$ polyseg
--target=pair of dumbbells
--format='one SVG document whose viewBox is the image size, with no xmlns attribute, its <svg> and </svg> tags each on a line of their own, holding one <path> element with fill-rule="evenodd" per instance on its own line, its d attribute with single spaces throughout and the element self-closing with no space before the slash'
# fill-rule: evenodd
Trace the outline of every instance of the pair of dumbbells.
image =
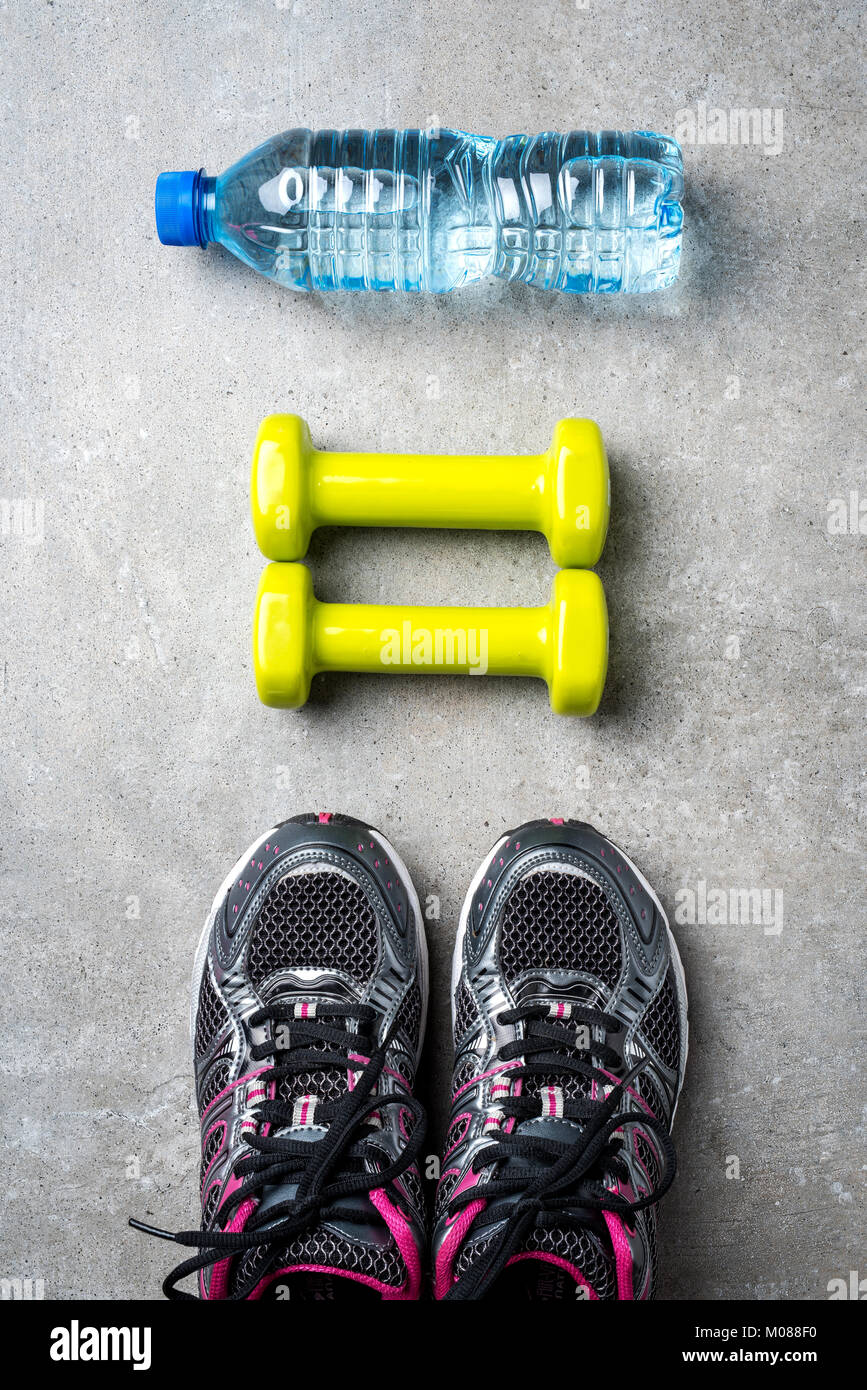
<svg viewBox="0 0 867 1390">
<path fill-rule="evenodd" d="M 541 677 L 548 683 L 551 707 L 560 714 L 592 715 L 600 702 L 607 667 L 608 627 L 604 590 L 591 566 L 599 559 L 606 537 L 610 502 L 609 472 L 600 430 L 591 420 L 566 419 L 557 424 L 550 449 L 535 456 L 449 456 L 322 452 L 313 448 L 307 424 L 296 415 L 272 415 L 262 422 L 255 445 L 251 492 L 253 520 L 259 547 L 270 560 L 259 583 L 254 620 L 254 664 L 259 697 L 267 706 L 296 708 L 307 700 L 313 675 L 326 671 L 516 675 Z M 549 602 L 541 607 L 496 608 L 326 604 L 315 599 L 309 570 L 300 563 L 316 527 L 335 525 L 538 530 L 547 536 L 553 559 L 563 567 L 554 579 Z"/>
</svg>

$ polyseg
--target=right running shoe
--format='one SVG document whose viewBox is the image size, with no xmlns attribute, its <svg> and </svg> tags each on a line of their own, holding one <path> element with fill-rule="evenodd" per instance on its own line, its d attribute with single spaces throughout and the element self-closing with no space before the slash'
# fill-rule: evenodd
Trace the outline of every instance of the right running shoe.
<svg viewBox="0 0 867 1390">
<path fill-rule="evenodd" d="M 657 1279 L 656 1204 L 674 1178 L 675 1158 L 670 1132 L 684 1074 L 687 1051 L 687 1000 L 682 966 L 664 911 L 651 887 L 624 853 L 587 824 L 555 820 L 530 822 L 502 838 L 477 873 L 464 905 L 454 957 L 452 989 L 455 1056 L 452 1111 L 436 1202 L 434 1248 L 436 1298 L 451 1300 L 641 1300 L 653 1297 Z"/>
<path fill-rule="evenodd" d="M 419 1299 L 425 1231 L 423 1188 L 418 1164 L 425 1131 L 423 1110 L 411 1094 L 424 1032 L 427 1003 L 427 954 L 419 901 L 407 870 L 388 841 L 370 825 L 325 812 L 296 817 L 263 834 L 241 857 L 217 894 L 197 951 L 193 980 L 191 1027 L 201 1128 L 201 1229 L 174 1234 L 134 1221 L 137 1228 L 199 1250 L 170 1274 L 162 1287 L 168 1297 L 192 1297 L 177 1285 L 195 1273 L 203 1299 L 323 1301 Z"/>
</svg>

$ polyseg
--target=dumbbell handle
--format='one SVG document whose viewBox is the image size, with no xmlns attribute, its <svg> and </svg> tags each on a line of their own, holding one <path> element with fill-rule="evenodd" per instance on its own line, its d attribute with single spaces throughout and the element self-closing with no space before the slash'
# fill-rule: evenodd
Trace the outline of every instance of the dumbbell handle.
<svg viewBox="0 0 867 1390">
<path fill-rule="evenodd" d="M 546 515 L 546 456 L 427 455 L 314 452 L 311 462 L 311 508 L 317 525 L 378 526 L 387 518 L 387 525 L 456 528 L 544 530 Z"/>
<path fill-rule="evenodd" d="M 312 617 L 312 658 L 315 671 L 350 671 L 366 673 L 433 673 L 544 676 L 549 616 L 547 607 L 530 608 L 439 607 L 329 603 L 315 602 Z"/>
<path fill-rule="evenodd" d="M 560 420 L 548 451 L 535 455 L 447 455 L 329 452 L 313 449 L 306 423 L 295 415 L 273 415 L 261 422 L 254 452 L 251 494 L 254 527 L 262 553 L 274 560 L 298 560 L 306 553 L 311 533 L 320 525 L 436 527 L 542 531 L 548 538 L 554 560 L 565 567 L 594 565 L 600 555 L 607 530 L 609 506 L 609 478 L 606 456 L 599 429 L 591 420 Z"/>
<path fill-rule="evenodd" d="M 540 677 L 548 682 L 552 707 L 560 713 L 589 714 L 595 711 L 603 689 L 607 659 L 607 616 L 601 583 L 593 571 L 561 571 L 555 578 L 549 603 L 535 608 L 441 607 L 323 603 L 315 599 L 308 569 L 297 564 L 272 564 L 265 568 L 259 587 L 254 628 L 254 661 L 260 697 L 266 705 L 295 708 L 306 701 L 312 676 L 320 672 L 485 674 Z"/>
</svg>

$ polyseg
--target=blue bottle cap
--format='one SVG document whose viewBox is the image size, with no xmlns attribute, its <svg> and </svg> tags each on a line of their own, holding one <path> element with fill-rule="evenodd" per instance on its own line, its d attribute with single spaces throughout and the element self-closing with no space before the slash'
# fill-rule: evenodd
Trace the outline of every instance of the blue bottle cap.
<svg viewBox="0 0 867 1390">
<path fill-rule="evenodd" d="M 158 236 L 162 245 L 177 246 L 207 245 L 201 230 L 199 202 L 201 171 L 166 171 L 158 176 L 155 193 L 155 214 Z"/>
</svg>

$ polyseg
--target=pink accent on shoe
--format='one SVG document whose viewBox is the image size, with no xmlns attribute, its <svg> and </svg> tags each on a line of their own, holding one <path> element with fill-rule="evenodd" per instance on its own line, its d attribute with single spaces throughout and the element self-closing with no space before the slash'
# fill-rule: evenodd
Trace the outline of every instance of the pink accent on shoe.
<svg viewBox="0 0 867 1390">
<path fill-rule="evenodd" d="M 202 1200 L 204 1204 L 204 1198 L 205 1188 L 208 1183 L 208 1179 L 215 1163 L 222 1154 L 225 1146 L 225 1136 L 227 1126 L 225 1120 L 220 1120 L 211 1125 L 204 1137 L 203 1142 L 203 1147 L 212 1133 L 219 1129 L 222 1130 L 222 1134 L 220 1146 L 214 1154 L 209 1163 L 202 1180 Z"/>
<path fill-rule="evenodd" d="M 599 1301 L 598 1295 L 577 1267 L 561 1257 L 544 1252 L 525 1251 L 512 1256 L 507 1263 L 507 1267 L 519 1262 L 530 1260 L 536 1260 L 555 1265 L 568 1273 L 575 1281 L 579 1285 L 587 1289 L 589 1301 Z"/>
<path fill-rule="evenodd" d="M 384 1188 L 370 1190 L 370 1200 L 389 1229 L 397 1245 L 407 1270 L 407 1281 L 401 1290 L 394 1290 L 387 1296 L 389 1300 L 417 1301 L 420 1295 L 422 1276 L 421 1258 L 412 1228 L 404 1215 L 391 1200 Z"/>
<path fill-rule="evenodd" d="M 411 1092 L 412 1088 L 408 1079 L 398 1072 L 388 1067 L 383 1067 L 383 1074 L 389 1076 L 398 1082 L 406 1091 Z M 369 1057 L 356 1053 L 349 1053 L 348 1060 L 359 1064 L 363 1067 L 368 1065 L 370 1061 Z"/>
<path fill-rule="evenodd" d="M 564 1098 L 563 1087 L 549 1087 L 545 1088 L 547 1112 L 548 1118 L 562 1118 L 564 1111 Z"/>
<path fill-rule="evenodd" d="M 218 1210 L 224 1206 L 228 1198 L 234 1194 L 242 1186 L 242 1179 L 239 1179 L 233 1172 L 226 1183 L 222 1201 Z"/>
<path fill-rule="evenodd" d="M 622 1301 L 634 1301 L 633 1286 L 633 1264 L 632 1255 L 622 1219 L 614 1213 L 602 1211 L 614 1249 L 618 1291 L 618 1299 Z"/>
<path fill-rule="evenodd" d="M 645 1111 L 650 1115 L 654 1115 L 652 1109 L 632 1087 L 627 1087 L 627 1093 L 640 1104 Z M 600 1066 L 599 1070 L 605 1075 L 609 1077 L 614 1084 L 619 1085 L 621 1084 L 620 1080 L 615 1075 L 604 1068 Z M 597 1083 L 593 1082 L 594 1088 Z"/>
<path fill-rule="evenodd" d="M 267 1084 L 267 1099 L 272 1100 L 276 1099 L 276 1082 L 272 1081 Z M 263 1122 L 261 1128 L 261 1136 L 267 1137 L 271 1129 L 271 1122 Z"/>
<path fill-rule="evenodd" d="M 459 1175 L 460 1170 L 457 1166 L 452 1168 L 443 1168 L 440 1175 L 437 1185 L 437 1191 L 446 1178 L 453 1175 Z"/>
<path fill-rule="evenodd" d="M 436 1260 L 435 1298 L 441 1301 L 450 1290 L 454 1281 L 452 1273 L 454 1262 L 461 1244 L 469 1231 L 476 1217 L 486 1206 L 485 1199 L 477 1199 L 464 1208 L 456 1217 L 442 1244 Z"/>
<path fill-rule="evenodd" d="M 645 1195 L 651 1192 L 652 1185 L 649 1171 L 641 1156 L 639 1145 L 639 1138 L 643 1138 L 655 1151 L 655 1147 L 646 1132 L 634 1126 L 633 1131 L 632 1147 L 635 1160 L 647 1180 L 647 1187 L 638 1189 L 640 1195 Z"/>
<path fill-rule="evenodd" d="M 551 824 L 558 825 L 564 825 L 564 818 L 560 817 L 550 817 L 549 820 Z"/>
<path fill-rule="evenodd" d="M 318 823 L 323 824 L 330 824 L 332 817 L 332 813 L 328 812 L 320 812 L 318 815 Z"/>
<path fill-rule="evenodd" d="M 452 1197 L 453 1197 L 479 1184 L 481 1174 L 474 1172 L 471 1165 L 465 1172 L 463 1177 L 453 1190 Z M 459 1221 L 463 1213 L 459 1212 L 454 1216 L 447 1219 L 446 1224 L 450 1226 Z"/>
<path fill-rule="evenodd" d="M 257 1076 L 270 1069 L 270 1065 L 246 1074 L 235 1081 L 231 1083 L 216 1095 L 206 1108 L 202 1116 L 202 1122 L 204 1122 L 205 1117 L 217 1102 L 238 1086 L 253 1079 Z"/>
<path fill-rule="evenodd" d="M 511 1083 L 513 1097 L 520 1097 L 522 1093 L 522 1079 L 518 1079 Z M 514 1117 L 510 1117 L 506 1122 L 504 1129 L 506 1134 L 511 1134 L 516 1125 L 517 1121 Z"/>
<path fill-rule="evenodd" d="M 401 1074 L 389 1068 L 383 1067 L 383 1074 L 389 1076 L 400 1084 L 409 1093 L 412 1089 L 410 1082 Z"/>
<path fill-rule="evenodd" d="M 216 1301 L 225 1299 L 228 1288 L 228 1280 L 232 1257 L 217 1262 L 214 1266 L 210 1286 L 207 1295 L 208 1301 Z M 248 1199 L 240 1205 L 231 1221 L 224 1229 L 229 1232 L 236 1233 L 244 1230 L 246 1223 L 256 1206 L 256 1201 Z M 237 1179 L 233 1179 L 237 1187 L 241 1184 Z M 227 1185 L 227 1196 L 229 1190 Z"/>
<path fill-rule="evenodd" d="M 347 1087 L 350 1092 L 354 1090 L 356 1084 L 361 1073 L 361 1068 L 369 1063 L 369 1058 L 356 1053 L 351 1053 L 347 1055 L 349 1061 L 361 1064 L 359 1070 L 348 1069 L 347 1074 Z"/>
<path fill-rule="evenodd" d="M 457 1098 L 470 1088 L 475 1086 L 481 1081 L 500 1072 L 512 1069 L 522 1064 L 518 1058 L 485 1072 L 465 1083 L 455 1092 L 452 1098 L 452 1105 L 456 1102 Z"/>
<path fill-rule="evenodd" d="M 460 1131 L 457 1136 L 449 1145 L 443 1156 L 443 1162 L 445 1162 L 453 1151 L 462 1143 L 466 1136 L 470 1124 L 472 1120 L 472 1115 L 468 1112 L 463 1112 L 456 1116 L 449 1129 L 446 1139 L 447 1144 L 450 1135 L 452 1131 L 460 1127 Z"/>
</svg>

